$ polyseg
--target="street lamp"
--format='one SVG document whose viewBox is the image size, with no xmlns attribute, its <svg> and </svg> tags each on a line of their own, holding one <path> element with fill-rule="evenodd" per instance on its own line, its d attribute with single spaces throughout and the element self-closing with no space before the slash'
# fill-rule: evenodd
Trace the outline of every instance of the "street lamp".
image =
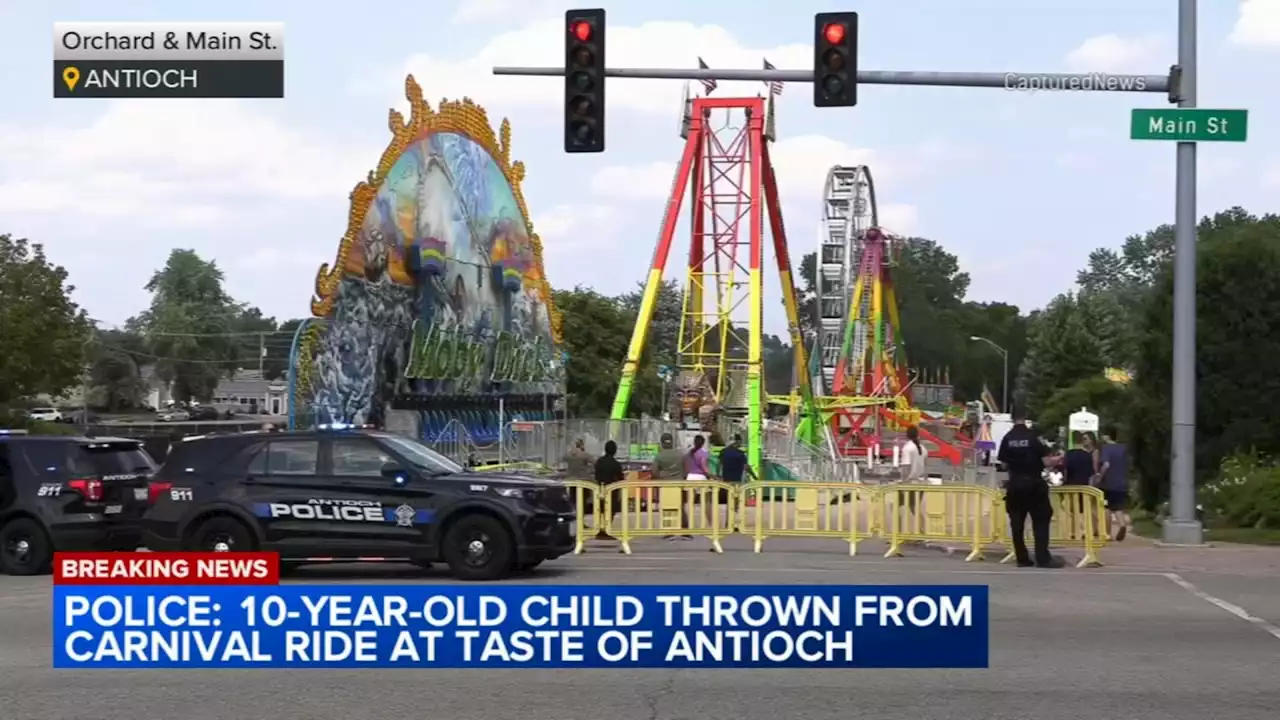
<svg viewBox="0 0 1280 720">
<path fill-rule="evenodd" d="M 1003 365 L 1002 392 L 1002 412 L 1010 412 L 1008 401 L 1008 352 L 1004 348 L 987 338 L 975 335 L 969 337 L 970 341 L 986 343 L 1002 355 Z"/>
</svg>

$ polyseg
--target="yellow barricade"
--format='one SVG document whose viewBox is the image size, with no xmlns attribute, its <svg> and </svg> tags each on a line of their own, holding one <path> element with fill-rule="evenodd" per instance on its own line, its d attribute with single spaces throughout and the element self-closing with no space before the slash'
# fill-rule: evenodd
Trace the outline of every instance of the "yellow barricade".
<svg viewBox="0 0 1280 720">
<path fill-rule="evenodd" d="M 598 484 L 592 481 L 578 480 L 564 480 L 563 482 L 570 494 L 571 501 L 575 509 L 576 519 L 575 535 L 576 539 L 575 554 L 582 554 L 585 550 L 585 544 L 588 539 L 604 526 L 601 521 L 601 502 Z"/>
<path fill-rule="evenodd" d="M 603 491 L 601 523 L 611 535 L 619 540 L 623 553 L 631 554 L 631 540 L 636 537 L 671 536 L 703 536 L 710 538 L 714 551 L 723 553 L 721 538 L 734 532 L 736 507 L 740 496 L 733 484 L 714 481 L 697 481 L 629 480 L 607 486 Z M 722 505 L 725 509 L 724 513 L 719 512 Z"/>
<path fill-rule="evenodd" d="M 834 483 L 775 481 L 750 482 L 741 488 L 740 496 L 744 501 L 739 506 L 739 532 L 754 539 L 754 553 L 760 553 L 765 539 L 772 536 L 789 537 L 826 537 L 845 540 L 849 545 L 849 556 L 856 555 L 858 542 L 874 536 L 878 527 L 879 494 L 876 488 L 848 483 Z"/>
<path fill-rule="evenodd" d="M 707 536 L 716 552 L 723 552 L 722 539 L 738 531 L 754 540 L 754 552 L 760 553 L 768 537 L 831 537 L 848 542 L 850 555 L 856 555 L 858 543 L 871 538 L 883 538 L 890 546 L 884 557 L 901 557 L 905 542 L 955 543 L 970 547 L 966 562 L 982 559 L 988 546 L 1006 550 L 1002 563 L 1013 561 L 1003 492 L 978 486 L 897 484 L 881 486 L 840 483 L 764 481 L 740 485 L 714 481 L 628 480 L 603 487 L 589 480 L 564 480 L 577 514 L 575 555 L 585 552 L 585 542 L 600 533 L 618 539 L 623 553 L 632 554 L 631 540 L 641 537 L 682 536 Z M 1101 566 L 1097 552 L 1107 544 L 1105 495 L 1094 487 L 1058 487 L 1050 491 L 1055 513 L 1051 527 L 1051 546 L 1081 548 L 1085 555 L 1076 567 Z"/>
<path fill-rule="evenodd" d="M 1105 495 L 1101 490 L 1088 486 L 1059 486 L 1051 489 L 1050 496 L 1053 509 L 1053 517 L 1050 528 L 1050 547 L 1074 547 L 1083 549 L 1084 554 L 1076 567 L 1098 567 L 1102 565 L 1097 552 L 1108 543 L 1107 522 L 1108 513 L 1105 504 Z M 999 533 L 1000 543 L 1010 550 L 1000 562 L 1007 563 L 1014 561 L 1015 556 L 1010 546 L 1011 539 L 1006 516 Z M 1030 522 L 1026 533 L 1030 543 Z"/>
<path fill-rule="evenodd" d="M 890 546 L 884 557 L 903 557 L 902 544 L 908 542 L 949 542 L 969 545 L 970 549 L 966 562 L 983 559 L 985 547 L 998 541 L 1004 510 L 1000 495 L 990 489 L 976 486 L 899 484 L 881 487 L 885 537 Z"/>
<path fill-rule="evenodd" d="M 502 472 L 521 473 L 539 475 L 552 475 L 556 472 L 553 468 L 540 463 L 524 461 L 517 462 L 484 464 L 470 468 L 476 472 Z"/>
</svg>

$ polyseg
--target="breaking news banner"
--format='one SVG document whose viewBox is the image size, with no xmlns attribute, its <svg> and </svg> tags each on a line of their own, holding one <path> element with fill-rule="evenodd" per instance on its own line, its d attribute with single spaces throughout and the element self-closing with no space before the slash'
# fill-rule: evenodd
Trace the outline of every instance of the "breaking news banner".
<svg viewBox="0 0 1280 720">
<path fill-rule="evenodd" d="M 53 89 L 55 98 L 284 98 L 284 24 L 277 22 L 169 22 L 59 22 L 54 25 Z"/>
<path fill-rule="evenodd" d="M 55 559 L 53 667 L 71 669 L 302 668 L 629 668 L 987 668 L 989 663 L 988 590 L 986 586 L 797 586 L 412 585 L 278 584 L 277 556 L 269 553 L 59 553 Z"/>
</svg>

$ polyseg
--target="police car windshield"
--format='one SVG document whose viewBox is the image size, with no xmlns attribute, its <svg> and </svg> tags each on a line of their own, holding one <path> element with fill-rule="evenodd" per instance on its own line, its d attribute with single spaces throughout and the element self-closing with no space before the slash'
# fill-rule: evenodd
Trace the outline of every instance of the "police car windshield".
<svg viewBox="0 0 1280 720">
<path fill-rule="evenodd" d="M 464 468 L 460 465 L 420 443 L 405 438 L 394 436 L 383 436 L 382 440 L 394 449 L 414 466 L 431 474 L 451 474 L 463 472 Z"/>
</svg>

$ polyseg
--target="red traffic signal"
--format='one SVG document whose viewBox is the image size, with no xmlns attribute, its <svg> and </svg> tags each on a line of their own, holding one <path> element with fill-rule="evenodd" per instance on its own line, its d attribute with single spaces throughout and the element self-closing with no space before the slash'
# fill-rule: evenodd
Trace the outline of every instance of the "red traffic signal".
<svg viewBox="0 0 1280 720">
<path fill-rule="evenodd" d="M 586 21 L 579 21 L 572 24 L 570 31 L 580 42 L 589 42 L 594 34 L 590 23 Z"/>
<path fill-rule="evenodd" d="M 833 45 L 840 45 L 844 41 L 846 34 L 846 26 L 839 23 L 831 23 L 824 26 L 823 34 L 827 42 Z"/>
</svg>

